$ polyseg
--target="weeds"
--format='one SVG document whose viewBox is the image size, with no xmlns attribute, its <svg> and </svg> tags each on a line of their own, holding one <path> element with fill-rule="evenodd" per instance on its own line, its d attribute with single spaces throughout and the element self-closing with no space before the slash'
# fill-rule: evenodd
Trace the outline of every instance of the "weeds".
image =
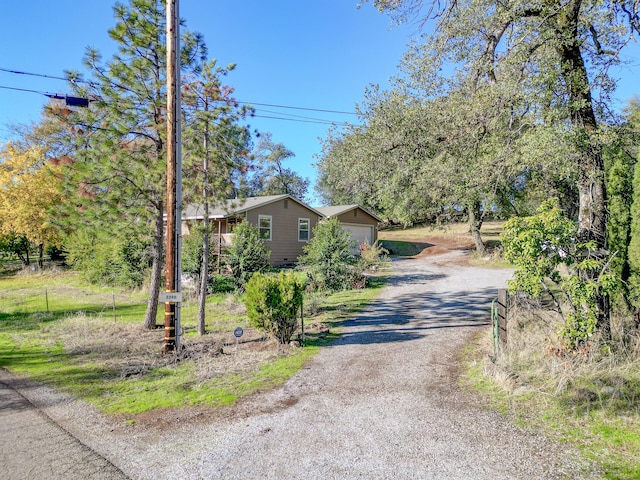
<svg viewBox="0 0 640 480">
<path fill-rule="evenodd" d="M 599 344 L 597 338 L 593 338 L 588 350 L 577 352 L 565 350 L 557 334 L 563 323 L 560 315 L 545 308 L 545 299 L 536 302 L 520 299 L 512 303 L 509 316 L 507 344 L 492 362 L 486 362 L 482 370 L 484 374 L 479 374 L 477 366 L 469 371 L 475 385 L 491 395 L 497 408 L 515 413 L 520 422 L 539 428 L 561 439 L 578 445 L 588 457 L 602 464 L 607 478 L 628 480 L 640 478 L 637 454 L 640 450 L 640 356 L 636 347 L 640 334 L 634 329 L 631 318 L 612 318 L 613 340 L 605 346 Z M 490 349 L 488 337 L 482 339 L 482 348 L 486 351 Z"/>
</svg>

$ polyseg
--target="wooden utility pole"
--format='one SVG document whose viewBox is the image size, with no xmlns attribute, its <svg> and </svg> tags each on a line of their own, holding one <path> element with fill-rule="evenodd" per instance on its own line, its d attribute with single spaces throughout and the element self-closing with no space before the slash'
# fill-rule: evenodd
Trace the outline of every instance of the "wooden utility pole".
<svg viewBox="0 0 640 480">
<path fill-rule="evenodd" d="M 180 281 L 181 267 L 180 263 L 181 191 L 181 163 L 180 100 L 179 25 L 178 0 L 167 0 L 166 7 L 167 83 L 167 173 L 166 258 L 165 267 L 166 293 L 164 326 L 165 330 L 163 352 L 171 352 L 179 348 L 180 321 Z"/>
</svg>

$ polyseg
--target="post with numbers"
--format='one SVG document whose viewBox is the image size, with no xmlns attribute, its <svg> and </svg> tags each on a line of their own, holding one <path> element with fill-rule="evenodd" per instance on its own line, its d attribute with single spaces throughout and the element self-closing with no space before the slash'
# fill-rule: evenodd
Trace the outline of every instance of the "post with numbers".
<svg viewBox="0 0 640 480">
<path fill-rule="evenodd" d="M 181 187 L 180 112 L 179 81 L 180 76 L 179 53 L 179 23 L 178 0 L 167 0 L 166 6 L 167 82 L 167 187 L 166 210 L 166 256 L 165 267 L 166 292 L 164 328 L 165 330 L 163 352 L 167 353 L 177 350 L 179 346 L 180 312 L 180 251 Z"/>
</svg>

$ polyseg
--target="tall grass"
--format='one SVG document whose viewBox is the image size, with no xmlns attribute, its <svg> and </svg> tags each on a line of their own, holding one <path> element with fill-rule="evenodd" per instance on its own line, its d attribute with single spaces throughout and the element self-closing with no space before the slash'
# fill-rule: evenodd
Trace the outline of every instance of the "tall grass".
<svg viewBox="0 0 640 480">
<path fill-rule="evenodd" d="M 562 322 L 559 315 L 544 308 L 540 303 L 528 301 L 511 302 L 508 325 L 507 345 L 501 348 L 498 355 L 485 365 L 484 373 L 488 375 L 483 381 L 475 372 L 475 383 L 491 393 L 498 407 L 516 413 L 521 422 L 544 430 L 564 441 L 578 445 L 587 456 L 602 464 L 606 478 L 627 480 L 640 478 L 640 335 L 631 318 L 619 316 L 612 319 L 613 341 L 604 346 L 595 337 L 588 347 L 579 353 L 565 352 L 556 336 Z M 489 349 L 489 339 L 484 339 L 484 348 Z M 495 388 L 486 383 L 487 377 Z"/>
</svg>

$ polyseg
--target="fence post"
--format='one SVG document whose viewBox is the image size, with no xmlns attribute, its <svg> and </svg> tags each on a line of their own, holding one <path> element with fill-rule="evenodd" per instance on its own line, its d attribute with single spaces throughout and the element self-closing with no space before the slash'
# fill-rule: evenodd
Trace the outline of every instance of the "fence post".
<svg viewBox="0 0 640 480">
<path fill-rule="evenodd" d="M 115 295 L 115 291 L 113 289 L 112 291 L 112 299 L 113 317 L 114 323 L 116 323 L 117 322 L 116 311 Z"/>
<path fill-rule="evenodd" d="M 45 288 L 45 294 L 46 308 L 46 312 L 49 313 L 49 307 L 48 294 L 48 290 L 49 289 Z"/>
<path fill-rule="evenodd" d="M 499 343 L 506 346 L 507 340 L 507 319 L 508 309 L 507 305 L 508 299 L 508 293 L 507 289 L 498 289 L 497 314 L 497 331 Z"/>
<path fill-rule="evenodd" d="M 301 324 L 301 346 L 303 346 L 305 340 L 304 323 L 303 303 L 302 301 L 300 306 Z"/>
</svg>

